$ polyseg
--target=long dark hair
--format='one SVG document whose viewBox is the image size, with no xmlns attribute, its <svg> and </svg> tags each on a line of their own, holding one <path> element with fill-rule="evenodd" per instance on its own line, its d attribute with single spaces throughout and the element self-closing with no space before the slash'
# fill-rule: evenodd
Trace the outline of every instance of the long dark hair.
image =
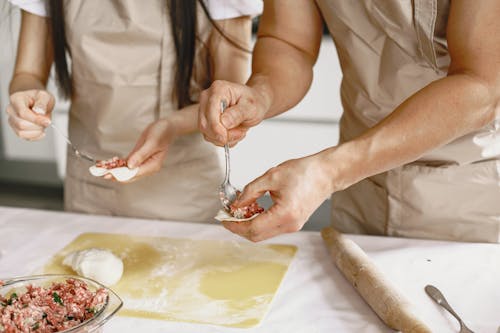
<svg viewBox="0 0 500 333">
<path fill-rule="evenodd" d="M 177 62 L 173 95 L 176 98 L 179 109 L 192 103 L 190 92 L 190 83 L 195 55 L 197 23 L 197 5 L 200 5 L 208 19 L 216 30 L 227 40 L 233 45 L 240 49 L 249 52 L 247 50 L 227 36 L 213 20 L 210 15 L 203 0 L 167 0 L 172 30 Z M 56 80 L 61 93 L 65 97 L 71 97 L 73 90 L 72 83 L 66 59 L 66 51 L 67 47 L 65 30 L 63 0 L 50 0 L 49 5 L 52 22 L 52 34 L 54 50 L 54 58 L 56 74 Z"/>
</svg>

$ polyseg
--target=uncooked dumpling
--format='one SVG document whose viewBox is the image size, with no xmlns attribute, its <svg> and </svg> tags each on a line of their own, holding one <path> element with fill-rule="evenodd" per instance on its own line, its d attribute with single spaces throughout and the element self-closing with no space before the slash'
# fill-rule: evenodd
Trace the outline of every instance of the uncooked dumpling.
<svg viewBox="0 0 500 333">
<path fill-rule="evenodd" d="M 78 275 L 95 280 L 106 286 L 110 286 L 115 284 L 120 280 L 123 273 L 123 263 L 121 259 L 108 250 L 93 248 L 77 251 L 68 254 L 63 260 L 63 264 L 72 268 Z"/>
<path fill-rule="evenodd" d="M 131 179 L 137 175 L 139 168 L 130 169 L 127 167 L 120 167 L 112 169 L 108 169 L 94 166 L 89 167 L 89 171 L 93 176 L 97 177 L 101 177 L 109 173 L 110 174 L 117 180 L 121 182 L 130 180 Z"/>
<path fill-rule="evenodd" d="M 259 205 L 256 200 L 248 205 L 241 207 L 236 207 L 230 204 L 229 211 L 220 210 L 214 218 L 220 221 L 227 221 L 238 222 L 247 221 L 251 220 L 261 213 L 264 212 L 264 208 Z M 240 196 L 241 192 L 237 190 L 237 195 Z"/>
<path fill-rule="evenodd" d="M 89 171 L 92 175 L 97 177 L 101 177 L 107 174 L 111 174 L 115 179 L 121 182 L 131 180 L 138 172 L 138 168 L 131 169 L 127 167 L 127 161 L 124 159 L 116 156 L 107 160 L 101 160 L 97 161 L 95 165 L 90 167 Z"/>
<path fill-rule="evenodd" d="M 241 222 L 253 220 L 252 219 L 259 215 L 259 213 L 257 213 L 250 217 L 246 218 L 238 218 L 231 216 L 227 211 L 220 209 L 217 214 L 214 218 L 219 221 Z"/>
</svg>

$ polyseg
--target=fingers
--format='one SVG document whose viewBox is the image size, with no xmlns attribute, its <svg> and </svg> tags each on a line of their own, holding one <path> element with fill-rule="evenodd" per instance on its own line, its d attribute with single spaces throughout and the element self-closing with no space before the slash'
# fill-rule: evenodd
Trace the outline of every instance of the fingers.
<svg viewBox="0 0 500 333">
<path fill-rule="evenodd" d="M 146 140 L 143 144 L 130 154 L 127 160 L 127 165 L 129 168 L 133 168 L 141 166 L 141 170 L 144 163 L 150 159 L 154 156 L 162 151 L 160 147 L 152 140 Z"/>
<path fill-rule="evenodd" d="M 7 114 L 9 115 L 8 120 L 9 124 L 12 128 L 18 137 L 28 140 L 33 141 L 41 139 L 46 136 L 44 132 L 45 128 L 34 123 L 30 122 L 18 117 L 11 105 L 7 106 Z"/>
<path fill-rule="evenodd" d="M 44 138 L 46 134 L 44 132 L 36 131 L 22 131 L 20 132 L 16 132 L 16 135 L 21 138 L 30 141 L 36 141 L 40 140 Z"/>
<path fill-rule="evenodd" d="M 234 206 L 238 207 L 242 207 L 246 206 L 250 204 L 262 196 L 268 191 L 272 191 L 276 188 L 272 181 L 272 174 L 275 173 L 275 168 L 272 168 L 263 175 L 259 177 L 250 183 L 246 185 L 238 199 L 234 202 Z"/>
<path fill-rule="evenodd" d="M 16 117 L 32 123 L 44 128 L 50 125 L 50 120 L 47 116 L 38 114 L 30 108 L 36 103 L 37 98 L 41 98 L 42 101 L 44 101 L 51 98 L 46 95 L 52 96 L 46 92 L 43 94 L 38 93 L 35 91 L 25 91 L 12 94 L 10 98 L 10 104 L 7 110 L 10 116 Z M 50 112 L 53 108 L 54 102 L 49 101 L 46 105 L 46 111 Z M 36 110 L 41 113 L 41 108 Z"/>
<path fill-rule="evenodd" d="M 146 161 L 135 167 L 139 167 L 137 174 L 132 178 L 128 180 L 124 181 L 119 181 L 122 184 L 126 184 L 134 182 L 138 180 L 143 177 L 152 175 L 160 171 L 163 165 L 163 161 L 165 160 L 167 154 L 166 150 L 151 155 Z M 104 174 L 103 179 L 113 181 L 118 181 L 111 173 L 109 173 L 105 175 Z M 131 168 L 130 166 L 127 167 Z"/>
<path fill-rule="evenodd" d="M 238 127 L 229 131 L 228 132 L 228 145 L 233 148 L 236 144 L 244 139 L 248 130 L 248 128 L 244 127 Z"/>
<path fill-rule="evenodd" d="M 227 143 L 234 145 L 245 136 L 242 135 L 231 138 L 230 131 L 236 128 L 246 129 L 259 123 L 263 118 L 265 113 L 264 106 L 256 102 L 255 94 L 253 90 L 243 85 L 222 81 L 215 81 L 210 88 L 202 92 L 200 100 L 200 110 L 198 118 L 198 123 L 200 131 L 204 136 L 206 140 L 215 144 L 215 145 L 222 146 Z M 221 115 L 221 101 L 226 101 L 229 105 Z"/>
<path fill-rule="evenodd" d="M 287 213 L 287 210 L 283 207 L 274 205 L 267 211 L 259 215 L 251 221 L 241 222 L 222 222 L 223 226 L 230 231 L 253 242 L 257 242 L 272 238 L 281 234 L 294 232 L 300 230 L 301 225 L 293 220 L 292 214 Z"/>
<path fill-rule="evenodd" d="M 134 168 L 140 165 L 151 156 L 154 152 L 153 144 L 151 142 L 147 142 L 147 134 L 142 134 L 135 146 L 128 156 L 127 159 L 127 166 L 130 168 Z"/>
<path fill-rule="evenodd" d="M 162 151 L 155 154 L 150 157 L 147 161 L 140 165 L 139 171 L 138 172 L 134 179 L 137 179 L 146 176 L 154 174 L 160 171 L 162 167 L 167 152 L 166 151 Z"/>
<path fill-rule="evenodd" d="M 246 120 L 245 116 L 245 112 L 237 105 L 229 107 L 224 111 L 224 113 L 220 115 L 220 121 L 225 128 L 226 129 L 232 129 L 239 126 Z"/>
<path fill-rule="evenodd" d="M 7 105 L 7 111 L 6 111 L 9 116 L 9 123 L 14 130 L 18 131 L 22 131 L 29 130 L 34 131 L 39 130 L 37 131 L 42 131 L 46 128 L 43 126 L 41 126 L 23 119 L 19 117 L 11 105 Z"/>
<path fill-rule="evenodd" d="M 160 171 L 167 154 L 167 150 L 158 152 L 150 156 L 146 161 L 141 164 L 137 166 L 139 169 L 136 175 L 131 179 L 127 181 L 121 183 L 130 183 L 136 181 L 141 178 L 152 175 Z"/>
<path fill-rule="evenodd" d="M 36 93 L 36 94 L 34 98 L 34 103 L 32 107 L 32 109 L 35 113 L 48 116 L 50 119 L 50 115 L 52 111 L 55 101 L 54 97 L 46 91 L 41 90 Z"/>
<path fill-rule="evenodd" d="M 214 81 L 210 88 L 202 92 L 200 99 L 199 126 L 200 131 L 202 132 L 206 140 L 220 146 L 224 145 L 227 141 L 227 131 L 220 121 L 221 109 L 221 102 L 226 100 L 226 103 L 230 103 L 231 97 L 228 93 L 229 82 L 219 81 Z"/>
</svg>

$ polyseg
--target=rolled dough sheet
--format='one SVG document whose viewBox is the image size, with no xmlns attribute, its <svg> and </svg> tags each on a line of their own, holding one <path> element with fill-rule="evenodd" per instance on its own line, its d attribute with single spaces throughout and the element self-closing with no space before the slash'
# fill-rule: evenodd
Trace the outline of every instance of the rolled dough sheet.
<svg viewBox="0 0 500 333">
<path fill-rule="evenodd" d="M 263 319 L 297 249 L 290 245 L 259 245 L 247 243 L 224 241 L 177 239 L 161 237 L 145 237 L 115 234 L 87 233 L 79 236 L 55 255 L 43 269 L 44 273 L 61 273 L 74 274 L 70 268 L 61 264 L 64 257 L 72 251 L 94 248 L 108 249 L 123 259 L 124 269 L 122 280 L 112 288 L 125 302 L 119 315 L 158 319 L 192 322 L 237 327 L 251 327 L 256 325 Z"/>
</svg>

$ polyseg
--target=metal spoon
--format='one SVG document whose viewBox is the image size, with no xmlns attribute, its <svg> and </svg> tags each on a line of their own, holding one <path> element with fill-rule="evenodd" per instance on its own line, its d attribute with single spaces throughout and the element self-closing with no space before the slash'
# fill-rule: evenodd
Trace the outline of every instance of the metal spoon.
<svg viewBox="0 0 500 333">
<path fill-rule="evenodd" d="M 89 161 L 95 164 L 96 163 L 96 159 L 86 154 L 79 151 L 75 145 L 71 142 L 67 136 L 52 123 L 50 123 L 50 125 L 55 131 L 58 134 L 64 139 L 74 152 L 77 157 L 80 157 Z M 45 110 L 39 107 L 36 106 L 31 109 L 36 113 L 42 115 L 46 114 Z"/>
<path fill-rule="evenodd" d="M 79 151 L 75 145 L 71 142 L 67 136 L 52 123 L 50 125 L 60 136 L 64 138 L 64 139 L 70 147 L 74 152 L 77 157 L 80 157 L 89 161 L 95 164 L 96 163 L 96 159 L 86 154 Z"/>
<path fill-rule="evenodd" d="M 459 333 L 474 333 L 473 331 L 469 329 L 458 315 L 451 307 L 447 301 L 444 296 L 435 286 L 431 285 L 427 285 L 425 288 L 426 293 L 438 304 L 442 306 L 444 308 L 458 320 L 460 325 L 460 329 Z"/>
<path fill-rule="evenodd" d="M 230 174 L 230 164 L 229 147 L 227 143 L 224 147 L 225 151 L 225 175 L 223 183 L 219 187 L 219 196 L 222 205 L 224 209 L 228 212 L 230 211 L 230 206 L 236 199 L 239 191 L 232 185 L 229 180 Z M 221 113 L 223 113 L 227 105 L 225 101 L 221 101 Z"/>
</svg>

